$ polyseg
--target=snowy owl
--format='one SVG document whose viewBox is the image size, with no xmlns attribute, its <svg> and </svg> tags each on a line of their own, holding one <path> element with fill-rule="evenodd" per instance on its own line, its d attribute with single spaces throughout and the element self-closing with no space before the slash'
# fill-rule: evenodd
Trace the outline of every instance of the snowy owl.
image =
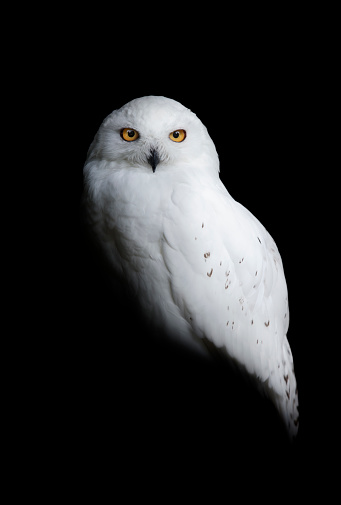
<svg viewBox="0 0 341 505">
<path fill-rule="evenodd" d="M 297 434 L 298 427 L 298 397 L 291 350 L 287 338 L 289 318 L 287 289 L 281 258 L 274 241 L 261 223 L 247 210 L 232 198 L 219 178 L 219 161 L 215 146 L 203 124 L 195 114 L 176 101 L 160 96 L 148 96 L 135 99 L 110 114 L 102 123 L 89 149 L 84 169 L 84 204 L 87 223 L 116 275 L 136 298 L 146 318 L 165 333 L 202 353 L 213 347 L 253 378 L 258 387 L 273 401 L 291 437 Z"/>
</svg>

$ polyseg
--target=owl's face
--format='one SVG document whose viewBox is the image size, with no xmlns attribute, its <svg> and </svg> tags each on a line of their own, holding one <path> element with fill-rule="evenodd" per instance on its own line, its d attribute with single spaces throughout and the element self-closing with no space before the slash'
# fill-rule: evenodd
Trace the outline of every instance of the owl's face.
<svg viewBox="0 0 341 505">
<path fill-rule="evenodd" d="M 218 159 L 214 144 L 210 138 L 205 127 L 196 115 L 176 101 L 164 97 L 149 96 L 133 100 L 109 115 L 102 124 L 89 150 L 89 159 L 103 159 L 120 168 L 136 169 L 156 174 L 160 171 L 170 170 L 176 166 L 186 167 L 186 165 L 198 163 L 209 156 L 211 166 L 213 160 L 218 173 Z"/>
</svg>

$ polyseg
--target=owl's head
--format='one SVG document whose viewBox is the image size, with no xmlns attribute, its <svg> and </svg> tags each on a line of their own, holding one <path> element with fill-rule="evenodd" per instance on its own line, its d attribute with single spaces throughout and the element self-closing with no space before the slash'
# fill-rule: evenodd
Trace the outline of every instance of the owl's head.
<svg viewBox="0 0 341 505">
<path fill-rule="evenodd" d="M 118 109 L 114 111 L 103 121 L 89 150 L 88 160 L 105 160 L 115 167 L 145 171 L 156 175 L 162 171 L 169 171 L 176 167 L 185 169 L 199 167 L 217 175 L 219 171 L 219 162 L 215 147 L 208 133 L 206 128 L 195 114 L 174 100 L 160 96 L 148 96 L 135 99 Z"/>
</svg>

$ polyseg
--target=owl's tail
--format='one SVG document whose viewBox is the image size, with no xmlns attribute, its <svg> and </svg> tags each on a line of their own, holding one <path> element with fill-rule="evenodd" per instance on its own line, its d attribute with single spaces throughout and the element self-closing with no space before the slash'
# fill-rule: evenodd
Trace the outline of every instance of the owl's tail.
<svg viewBox="0 0 341 505">
<path fill-rule="evenodd" d="M 296 379 L 294 369 L 293 359 L 289 343 L 285 335 L 282 346 L 280 359 L 275 369 L 268 379 L 268 389 L 267 393 L 277 408 L 282 419 L 286 426 L 290 439 L 292 439 L 297 435 L 299 422 L 298 403 L 298 392 Z"/>
</svg>

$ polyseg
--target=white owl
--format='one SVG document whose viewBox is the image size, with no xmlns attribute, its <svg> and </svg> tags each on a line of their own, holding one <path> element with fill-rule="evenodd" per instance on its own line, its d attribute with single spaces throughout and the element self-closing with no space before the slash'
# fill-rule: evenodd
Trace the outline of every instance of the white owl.
<svg viewBox="0 0 341 505">
<path fill-rule="evenodd" d="M 160 96 L 148 96 L 133 100 L 109 115 L 102 123 L 90 147 L 84 168 L 86 220 L 117 276 L 126 284 L 137 299 L 146 318 L 169 335 L 201 352 L 213 345 L 252 377 L 276 406 L 291 436 L 296 435 L 298 428 L 298 398 L 291 351 L 286 335 L 289 321 L 288 296 L 281 258 L 273 239 L 257 219 L 231 197 L 219 178 L 219 161 L 215 147 L 205 127 L 194 113 L 176 101 Z"/>
</svg>

